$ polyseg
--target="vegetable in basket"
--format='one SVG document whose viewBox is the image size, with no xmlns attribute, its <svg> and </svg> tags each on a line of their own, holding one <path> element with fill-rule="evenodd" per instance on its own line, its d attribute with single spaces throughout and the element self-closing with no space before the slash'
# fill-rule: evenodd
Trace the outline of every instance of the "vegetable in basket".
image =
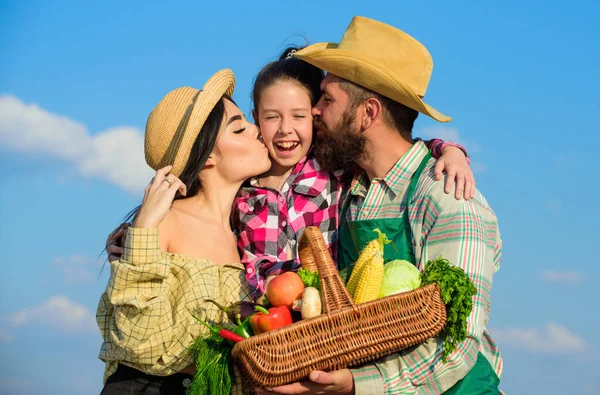
<svg viewBox="0 0 600 395">
<path fill-rule="evenodd" d="M 254 334 L 257 335 L 292 324 L 292 317 L 289 308 L 285 306 L 273 307 L 268 310 L 260 306 L 256 306 L 255 308 L 257 312 L 252 316 L 250 318 L 250 325 Z"/>
<path fill-rule="evenodd" d="M 233 329 L 232 332 L 240 336 L 245 339 L 249 338 L 249 337 L 253 336 L 254 332 L 253 334 L 252 328 L 250 324 L 250 317 L 249 317 L 245 320 L 242 322 L 238 316 L 237 320 L 237 324 L 236 328 Z"/>
<path fill-rule="evenodd" d="M 243 323 L 240 319 L 238 314 L 236 318 L 238 326 L 231 331 L 213 326 L 195 316 L 194 318 L 209 329 L 210 333 L 208 337 L 197 339 L 187 351 L 194 356 L 196 371 L 190 387 L 188 388 L 187 395 L 229 395 L 232 387 L 230 368 L 232 363 L 231 356 L 232 346 L 241 341 L 253 335 L 250 325 L 250 316 Z"/>
<path fill-rule="evenodd" d="M 385 264 L 383 277 L 383 281 L 380 288 L 378 297 L 380 298 L 399 293 L 415 290 L 421 286 L 421 273 L 414 264 L 405 260 L 394 260 Z"/>
<path fill-rule="evenodd" d="M 378 233 L 378 237 L 367 244 L 361 252 L 358 259 L 355 264 L 347 284 L 347 287 L 356 304 L 364 303 L 375 299 L 378 297 L 384 274 L 384 262 L 383 253 L 385 244 L 391 243 L 387 236 L 378 229 L 373 230 Z"/>
<path fill-rule="evenodd" d="M 230 371 L 231 355 L 231 345 L 228 341 L 211 331 L 208 337 L 204 338 L 198 338 L 187 351 L 195 358 L 196 372 L 190 386 L 187 391 L 187 395 L 228 395 L 231 393 L 232 383 Z"/>
<path fill-rule="evenodd" d="M 442 300 L 446 306 L 447 315 L 446 324 L 439 335 L 444 341 L 444 349 L 441 361 L 446 362 L 446 358 L 455 350 L 460 343 L 466 339 L 467 329 L 467 318 L 471 314 L 473 302 L 473 297 L 477 294 L 477 289 L 471 280 L 467 275 L 462 268 L 451 265 L 449 261 L 441 257 L 435 260 L 428 261 L 421 275 L 421 281 L 423 286 L 433 283 L 437 283 L 440 288 Z"/>
<path fill-rule="evenodd" d="M 309 319 L 317 316 L 321 314 L 322 310 L 322 304 L 319 290 L 313 287 L 306 287 L 303 292 L 302 299 L 299 299 L 294 302 L 292 308 L 295 311 L 300 311 L 301 313 L 302 319 Z"/>
<path fill-rule="evenodd" d="M 297 272 L 303 282 L 305 287 L 313 287 L 320 291 L 321 291 L 320 280 L 318 271 L 310 271 L 305 268 L 300 268 Z"/>
<path fill-rule="evenodd" d="M 294 272 L 286 272 L 274 277 L 271 281 L 269 281 L 266 287 L 266 294 L 271 305 L 277 307 L 282 306 L 286 306 L 291 309 L 293 302 L 301 297 L 304 288 L 304 284 L 298 274 Z"/>
<path fill-rule="evenodd" d="M 447 357 L 455 350 L 460 343 L 466 339 L 467 327 L 467 319 L 472 310 L 473 298 L 477 292 L 476 288 L 463 269 L 453 265 L 447 260 L 441 257 L 435 260 L 428 261 L 422 274 L 411 262 L 400 260 L 391 261 L 386 264 L 384 270 L 384 279 L 380 290 L 379 297 L 383 297 L 402 292 L 407 292 L 435 282 L 440 287 L 441 297 L 446 307 L 447 315 L 445 326 L 438 336 L 444 340 L 444 348 L 441 361 L 446 362 Z"/>
<path fill-rule="evenodd" d="M 195 316 L 193 317 L 203 325 L 207 327 L 211 332 L 218 335 L 224 339 L 229 341 L 232 345 L 244 339 L 243 337 L 233 332 L 226 329 L 221 328 L 217 328 L 211 325 Z"/>
<path fill-rule="evenodd" d="M 221 310 L 225 312 L 232 323 L 237 324 L 237 320 L 238 318 L 243 321 L 255 313 L 255 308 L 258 304 L 252 302 L 246 301 L 239 301 L 232 304 L 226 307 L 212 299 L 205 299 L 206 302 L 209 302 L 215 305 Z"/>
</svg>

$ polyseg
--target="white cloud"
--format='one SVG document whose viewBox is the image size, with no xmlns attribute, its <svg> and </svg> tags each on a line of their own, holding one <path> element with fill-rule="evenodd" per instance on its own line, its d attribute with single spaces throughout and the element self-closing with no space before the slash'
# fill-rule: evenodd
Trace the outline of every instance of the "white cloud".
<svg viewBox="0 0 600 395">
<path fill-rule="evenodd" d="M 561 283 L 576 284 L 580 283 L 584 280 L 584 276 L 578 272 L 572 271 L 563 271 L 551 270 L 547 270 L 540 273 L 540 277 L 545 281 L 551 283 Z"/>
<path fill-rule="evenodd" d="M 68 333 L 77 333 L 95 331 L 96 329 L 95 318 L 86 307 L 73 301 L 62 295 L 58 295 L 50 298 L 39 306 L 24 309 L 16 313 L 9 317 L 9 321 L 13 326 L 18 327 L 33 323 L 51 326 Z"/>
<path fill-rule="evenodd" d="M 544 329 L 534 329 L 511 327 L 501 330 L 492 331 L 492 334 L 497 341 L 511 346 L 517 348 L 543 353 L 572 353 L 585 350 L 587 346 L 583 338 L 577 334 L 570 332 L 566 327 L 552 322 L 545 325 Z"/>
<path fill-rule="evenodd" d="M 118 127 L 107 130 L 92 136 L 84 125 L 63 116 L 51 113 L 34 104 L 26 104 L 14 96 L 0 94 L 0 146 L 17 151 L 40 154 L 59 159 L 73 165 L 78 172 L 85 177 L 94 177 L 111 182 L 132 193 L 140 195 L 154 173 L 145 162 L 143 154 L 143 137 L 139 130 L 129 127 Z"/>
<path fill-rule="evenodd" d="M 475 142 L 461 138 L 457 129 L 445 126 L 434 126 L 425 128 L 420 131 L 423 136 L 427 139 L 438 138 L 445 141 L 457 143 L 465 147 L 470 157 L 474 154 L 482 151 L 480 146 Z M 483 173 L 487 170 L 487 166 L 483 163 L 471 159 L 471 168 L 474 173 Z"/>
<path fill-rule="evenodd" d="M 90 282 L 93 278 L 92 268 L 97 266 L 97 261 L 78 255 L 74 255 L 66 259 L 61 257 L 56 258 L 53 263 L 56 266 L 64 273 L 66 283 L 71 284 L 78 284 Z"/>
</svg>

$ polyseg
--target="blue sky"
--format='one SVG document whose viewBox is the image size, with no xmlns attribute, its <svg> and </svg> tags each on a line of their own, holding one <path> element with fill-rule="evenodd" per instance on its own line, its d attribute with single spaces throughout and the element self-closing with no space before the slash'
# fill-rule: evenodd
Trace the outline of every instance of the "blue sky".
<svg viewBox="0 0 600 395">
<path fill-rule="evenodd" d="M 593 159 L 597 151 L 600 78 L 600 31 L 597 27 L 598 2 L 514 1 L 491 2 L 305 1 L 279 1 L 251 2 L 152 2 L 0 1 L 0 164 L 4 170 L 0 180 L 0 347 L 3 357 L 0 372 L 0 394 L 96 394 L 100 392 L 103 367 L 97 356 L 101 341 L 94 322 L 95 307 L 107 280 L 107 271 L 99 275 L 104 255 L 98 259 L 108 232 L 137 204 L 151 173 L 143 161 L 142 135 L 148 113 L 166 92 L 181 85 L 200 87 L 213 72 L 227 66 L 235 71 L 238 83 L 235 98 L 244 112 L 250 113 L 250 86 L 256 73 L 290 43 L 302 42 L 302 34 L 311 42 L 338 41 L 354 14 L 374 18 L 401 28 L 425 44 L 433 55 L 435 66 L 426 101 L 454 119 L 442 126 L 420 116 L 414 134 L 424 137 L 438 136 L 463 143 L 471 154 L 479 187 L 497 212 L 505 246 L 501 270 L 494 279 L 490 328 L 506 358 L 502 387 L 508 394 L 600 394 L 597 370 L 600 348 L 597 277 L 600 273 L 598 262 L 598 162 Z"/>
</svg>

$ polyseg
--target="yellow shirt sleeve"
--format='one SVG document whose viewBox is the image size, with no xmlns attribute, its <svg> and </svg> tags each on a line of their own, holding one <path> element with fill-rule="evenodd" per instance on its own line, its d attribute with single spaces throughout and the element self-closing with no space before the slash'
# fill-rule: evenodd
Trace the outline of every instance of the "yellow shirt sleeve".
<svg viewBox="0 0 600 395">
<path fill-rule="evenodd" d="M 194 363 L 194 359 L 187 351 L 190 345 L 199 337 L 208 335 L 208 330 L 194 319 L 194 315 L 217 326 L 227 325 L 227 316 L 213 304 L 205 302 L 205 298 L 211 298 L 226 306 L 236 301 L 249 300 L 249 291 L 246 283 L 242 264 L 219 265 L 205 259 L 162 252 L 160 248 L 157 229 L 129 228 L 126 238 L 124 254 L 120 260 L 111 262 L 111 273 L 107 288 L 100 301 L 97 312 L 97 321 L 104 341 L 100 353 L 100 359 L 106 362 L 105 380 L 116 371 L 118 364 L 124 364 L 149 374 L 162 376 L 176 373 Z"/>
</svg>

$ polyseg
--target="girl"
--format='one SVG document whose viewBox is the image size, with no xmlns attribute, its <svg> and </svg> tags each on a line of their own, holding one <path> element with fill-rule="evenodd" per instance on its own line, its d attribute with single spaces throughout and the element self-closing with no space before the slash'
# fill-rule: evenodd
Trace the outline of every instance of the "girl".
<svg viewBox="0 0 600 395">
<path fill-rule="evenodd" d="M 252 94 L 254 105 L 253 116 L 260 129 L 263 140 L 269 152 L 271 167 L 267 172 L 244 183 L 235 202 L 233 214 L 233 223 L 238 232 L 238 245 L 246 271 L 246 277 L 253 297 L 261 302 L 268 280 L 285 271 L 296 271 L 298 267 L 296 243 L 306 226 L 318 226 L 321 231 L 333 257 L 336 257 L 336 232 L 338 225 L 338 207 L 345 178 L 341 173 L 330 173 L 321 168 L 312 154 L 313 130 L 311 110 L 321 95 L 320 85 L 325 74 L 319 69 L 291 56 L 297 49 L 292 47 L 287 49 L 278 60 L 267 65 L 259 73 L 255 81 Z M 475 187 L 464 149 L 456 144 L 433 140 L 429 144 L 434 157 L 439 158 L 444 150 L 443 160 L 438 161 L 438 174 L 445 167 L 453 172 L 458 167 L 457 178 L 464 177 L 466 181 L 465 196 L 470 197 Z M 454 177 L 449 173 L 447 191 Z"/>
</svg>

